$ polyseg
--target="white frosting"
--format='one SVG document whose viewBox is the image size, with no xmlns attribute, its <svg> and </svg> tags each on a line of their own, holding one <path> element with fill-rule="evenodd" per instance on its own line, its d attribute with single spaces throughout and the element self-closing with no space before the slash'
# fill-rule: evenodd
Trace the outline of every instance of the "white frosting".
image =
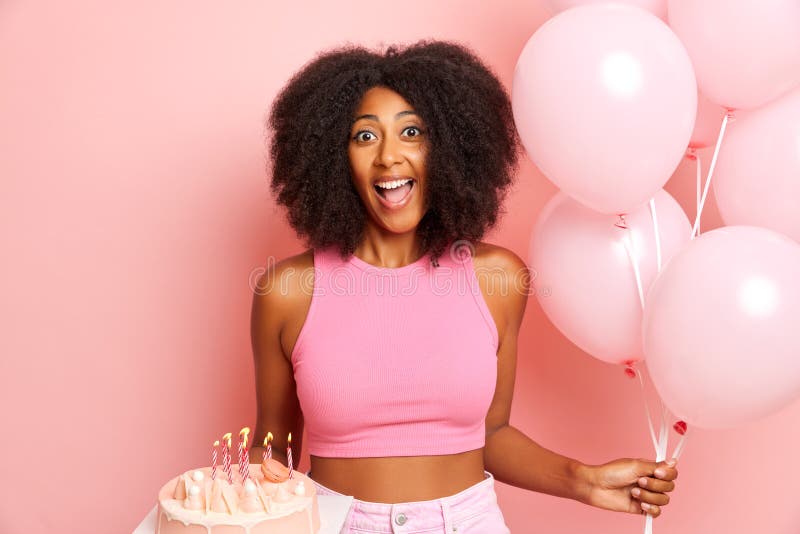
<svg viewBox="0 0 800 534">
<path fill-rule="evenodd" d="M 273 502 L 280 503 L 284 503 L 289 502 L 292 498 L 288 490 L 287 486 L 288 482 L 283 482 L 278 485 L 277 490 L 273 498 Z"/>
<path fill-rule="evenodd" d="M 202 510 L 191 510 L 184 508 L 183 502 L 172 499 L 165 499 L 160 502 L 161 507 L 168 519 L 181 521 L 186 525 L 193 523 L 211 526 L 231 524 L 231 514 L 211 511 L 206 513 Z M 262 521 L 280 518 L 311 507 L 313 503 L 311 498 L 302 498 L 296 497 L 291 503 L 277 503 L 271 502 L 271 508 L 270 512 L 249 513 L 245 515 L 237 515 L 236 525 L 251 527 Z"/>
<path fill-rule="evenodd" d="M 308 519 L 309 531 L 313 532 L 313 526 L 312 509 L 310 505 L 306 510 Z M 250 529 L 258 523 L 241 522 L 240 526 L 244 527 L 246 534 L 250 534 Z M 207 533 L 207 534 L 211 534 L 211 528 L 217 524 L 204 523 Z M 160 513 L 162 513 L 170 520 L 174 519 L 167 512 L 162 509 Z M 159 517 L 158 521 L 156 534 L 160 531 L 161 521 L 161 517 Z M 182 521 L 186 527 L 190 522 Z"/>
<path fill-rule="evenodd" d="M 249 512 L 245 514 L 236 514 L 234 519 L 228 512 L 216 512 L 208 508 L 208 503 L 198 509 L 187 508 L 184 500 L 165 498 L 159 500 L 159 512 L 164 514 L 167 520 L 176 520 L 181 522 L 186 526 L 192 524 L 203 525 L 209 534 L 212 528 L 218 525 L 230 525 L 234 524 L 241 527 L 249 534 L 252 528 L 260 523 L 281 518 L 299 512 L 307 515 L 310 527 L 312 523 L 313 496 L 306 496 L 306 487 L 303 480 L 297 480 L 292 492 L 290 480 L 278 485 L 280 496 L 287 499 L 283 502 L 277 502 L 275 498 L 268 497 L 255 481 L 247 479 L 242 490 L 247 495 L 257 495 L 267 507 L 266 511 Z M 202 471 L 193 471 L 191 478 L 202 483 L 192 484 L 187 493 L 197 500 L 205 488 L 205 497 L 207 502 L 210 495 L 207 485 L 211 482 Z"/>
</svg>

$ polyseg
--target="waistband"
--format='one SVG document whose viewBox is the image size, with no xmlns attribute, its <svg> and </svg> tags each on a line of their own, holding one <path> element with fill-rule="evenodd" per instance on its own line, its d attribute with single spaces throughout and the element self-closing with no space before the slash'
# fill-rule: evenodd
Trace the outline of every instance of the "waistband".
<svg viewBox="0 0 800 534">
<path fill-rule="evenodd" d="M 439 512 L 443 513 L 454 521 L 461 521 L 480 513 L 486 508 L 497 505 L 497 499 L 494 489 L 494 476 L 489 472 L 484 470 L 484 480 L 477 483 L 453 495 L 430 500 L 395 503 L 380 503 L 360 500 L 354 498 L 351 510 L 390 517 L 411 513 L 415 514 L 429 512 L 435 514 Z M 344 495 L 320 484 L 313 479 L 310 469 L 306 474 L 314 483 L 320 495 L 326 494 L 343 496 Z"/>
</svg>

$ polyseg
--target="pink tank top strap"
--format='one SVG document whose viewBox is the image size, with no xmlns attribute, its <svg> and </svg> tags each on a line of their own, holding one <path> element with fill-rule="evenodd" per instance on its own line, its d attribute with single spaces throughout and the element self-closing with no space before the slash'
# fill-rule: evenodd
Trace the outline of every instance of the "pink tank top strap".
<svg viewBox="0 0 800 534">
<path fill-rule="evenodd" d="M 488 305 L 481 289 L 473 259 L 474 252 L 471 246 L 466 246 L 461 248 L 467 252 L 462 254 L 463 260 L 463 264 L 467 272 L 466 274 L 475 303 L 479 310 L 490 332 L 491 338 L 496 350 L 499 346 L 499 336 L 496 323 L 488 307 Z M 494 284 L 489 284 L 490 289 Z"/>
</svg>

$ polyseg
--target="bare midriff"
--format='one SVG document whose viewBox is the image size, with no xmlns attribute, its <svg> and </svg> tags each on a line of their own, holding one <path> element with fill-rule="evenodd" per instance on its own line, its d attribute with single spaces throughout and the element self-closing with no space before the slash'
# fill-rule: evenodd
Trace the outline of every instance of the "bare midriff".
<svg viewBox="0 0 800 534">
<path fill-rule="evenodd" d="M 311 478 L 323 486 L 342 494 L 351 496 L 363 501 L 382 503 L 392 503 L 411 502 L 436 499 L 456 494 L 483 480 L 484 480 L 483 448 L 450 455 L 350 458 L 338 458 L 311 456 Z"/>
</svg>

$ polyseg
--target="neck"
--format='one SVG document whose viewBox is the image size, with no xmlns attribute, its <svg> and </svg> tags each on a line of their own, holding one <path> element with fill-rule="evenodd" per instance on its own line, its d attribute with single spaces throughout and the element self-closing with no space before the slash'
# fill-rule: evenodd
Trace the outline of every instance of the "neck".
<svg viewBox="0 0 800 534">
<path fill-rule="evenodd" d="M 400 234 L 390 232 L 372 227 L 368 227 L 360 244 L 356 247 L 355 255 L 366 262 L 383 267 L 394 268 L 411 263 L 419 259 L 421 249 L 419 240 L 414 231 Z"/>
</svg>

